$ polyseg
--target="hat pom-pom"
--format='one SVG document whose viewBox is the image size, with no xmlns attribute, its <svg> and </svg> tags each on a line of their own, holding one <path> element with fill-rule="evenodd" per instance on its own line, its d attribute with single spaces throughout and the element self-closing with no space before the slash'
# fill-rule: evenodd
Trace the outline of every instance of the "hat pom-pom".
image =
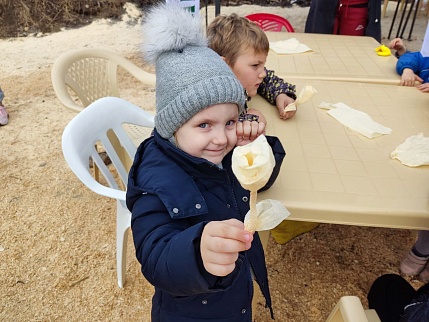
<svg viewBox="0 0 429 322">
<path fill-rule="evenodd" d="M 203 34 L 201 22 L 198 16 L 194 16 L 183 8 L 178 2 L 169 2 L 171 3 L 157 5 L 149 10 L 143 21 L 143 42 L 142 49 L 146 62 L 154 64 L 162 53 L 172 51 L 179 51 L 189 45 L 207 47 L 207 42 Z"/>
</svg>

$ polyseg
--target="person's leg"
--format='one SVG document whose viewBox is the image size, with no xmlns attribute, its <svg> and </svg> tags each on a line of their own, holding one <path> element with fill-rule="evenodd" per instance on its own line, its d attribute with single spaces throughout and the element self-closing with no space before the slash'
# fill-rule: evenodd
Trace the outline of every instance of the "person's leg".
<svg viewBox="0 0 429 322">
<path fill-rule="evenodd" d="M 429 231 L 421 230 L 418 233 L 418 237 L 416 242 L 413 248 L 414 253 L 418 256 L 423 257 L 429 257 Z"/>
<path fill-rule="evenodd" d="M 412 250 L 417 256 L 423 256 L 423 258 L 425 258 L 429 260 L 429 231 L 424 231 L 422 230 L 418 232 L 418 237 L 416 242 Z M 419 275 L 419 279 L 424 282 L 429 282 L 429 264 L 426 264 L 425 268 L 421 271 Z"/>
<path fill-rule="evenodd" d="M 429 231 L 418 231 L 418 237 L 412 249 L 408 252 L 406 256 L 402 261 L 400 265 L 400 269 L 402 274 L 409 275 L 417 275 L 423 273 L 425 280 L 427 274 L 429 279 L 429 270 L 426 275 L 423 271 L 427 265 L 429 258 Z"/>
<path fill-rule="evenodd" d="M 368 10 L 367 3 L 363 3 L 358 5 L 344 5 L 339 8 L 337 13 L 334 31 L 335 34 L 357 36 L 364 36 L 366 27 L 368 22 Z"/>
<path fill-rule="evenodd" d="M 305 33 L 331 34 L 332 34 L 333 27 L 335 14 L 337 8 L 338 0 L 312 0 L 311 3 L 305 26 Z"/>
<path fill-rule="evenodd" d="M 405 279 L 398 275 L 392 274 L 385 274 L 376 279 L 372 285 L 367 297 L 370 310 L 371 309 L 375 309 L 382 322 L 395 322 L 400 321 L 400 318 L 404 311 L 404 307 L 416 296 L 416 292 L 414 289 Z"/>
</svg>

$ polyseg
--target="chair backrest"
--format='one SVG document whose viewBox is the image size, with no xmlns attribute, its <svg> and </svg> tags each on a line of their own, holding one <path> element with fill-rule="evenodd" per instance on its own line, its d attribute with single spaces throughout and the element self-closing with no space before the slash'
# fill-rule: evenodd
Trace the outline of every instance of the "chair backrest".
<svg viewBox="0 0 429 322">
<path fill-rule="evenodd" d="M 271 31 L 278 32 L 282 31 L 283 27 L 289 32 L 295 32 L 293 27 L 287 19 L 280 16 L 274 14 L 264 13 L 258 13 L 254 14 L 250 14 L 245 17 L 259 25 L 262 30 L 267 31 Z"/>
<path fill-rule="evenodd" d="M 51 77 L 54 90 L 58 98 L 64 106 L 77 112 L 81 111 L 87 106 L 99 98 L 111 96 L 120 97 L 117 80 L 117 73 L 119 67 L 125 70 L 142 82 L 149 85 L 155 85 L 156 79 L 155 75 L 147 72 L 137 66 L 125 58 L 115 53 L 103 49 L 91 48 L 85 48 L 66 52 L 58 57 L 54 63 L 52 68 Z M 81 104 L 77 103 L 69 91 L 71 90 L 81 102 Z"/>
<path fill-rule="evenodd" d="M 136 146 L 123 126 L 127 123 L 150 128 L 154 128 L 154 117 L 147 112 L 127 101 L 120 98 L 112 97 L 107 97 L 97 100 L 75 116 L 68 124 L 65 128 L 62 138 L 62 148 L 65 159 L 71 169 L 80 180 L 91 190 L 101 195 L 125 201 L 125 191 L 121 190 L 113 174 L 105 164 L 99 154 L 95 145 L 99 141 L 104 148 L 114 167 L 124 187 L 126 187 L 128 178 L 128 170 L 122 161 L 123 159 L 115 148 L 116 143 L 112 143 L 112 137 L 117 139 L 126 152 L 129 158 L 133 161 L 136 150 Z M 91 158 L 100 171 L 107 182 L 108 187 L 100 183 L 92 176 L 88 163 Z"/>
<path fill-rule="evenodd" d="M 184 8 L 190 12 L 193 13 L 194 16 L 199 16 L 200 6 L 200 0 L 166 0 L 166 4 L 176 2 L 180 4 L 180 6 Z"/>
</svg>

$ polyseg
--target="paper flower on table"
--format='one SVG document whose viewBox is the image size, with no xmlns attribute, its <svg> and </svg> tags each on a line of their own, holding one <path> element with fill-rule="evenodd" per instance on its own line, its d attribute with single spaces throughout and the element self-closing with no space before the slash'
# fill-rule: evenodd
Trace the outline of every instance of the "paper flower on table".
<svg viewBox="0 0 429 322">
<path fill-rule="evenodd" d="M 298 105 L 302 104 L 310 100 L 313 96 L 313 95 L 317 93 L 317 90 L 313 87 L 309 85 L 305 85 L 298 96 L 295 102 L 289 104 L 285 107 L 284 111 L 286 112 L 290 111 L 294 111 L 296 110 Z"/>
<path fill-rule="evenodd" d="M 410 167 L 415 167 L 425 165 L 429 165 L 429 138 L 423 136 L 423 133 L 419 133 L 418 135 L 415 135 L 408 138 L 394 150 L 391 154 L 391 159 L 397 159 L 403 164 Z"/>
<path fill-rule="evenodd" d="M 276 226 L 289 215 L 289 212 L 282 206 L 280 202 L 273 200 L 263 203 L 259 206 L 256 205 L 257 191 L 266 185 L 271 175 L 275 165 L 275 159 L 271 148 L 264 135 L 260 135 L 256 140 L 244 146 L 235 147 L 232 157 L 232 170 L 243 188 L 250 191 L 250 209 L 246 216 L 244 221 L 246 230 L 252 232 L 274 228 Z M 283 212 L 277 210 L 282 208 Z"/>
</svg>

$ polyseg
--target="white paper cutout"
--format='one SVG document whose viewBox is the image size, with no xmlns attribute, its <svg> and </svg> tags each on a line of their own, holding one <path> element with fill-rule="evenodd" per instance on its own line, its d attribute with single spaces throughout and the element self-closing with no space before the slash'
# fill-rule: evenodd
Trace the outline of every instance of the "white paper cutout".
<svg viewBox="0 0 429 322">
<path fill-rule="evenodd" d="M 429 138 L 423 136 L 423 133 L 419 133 L 418 135 L 415 135 L 408 138 L 394 150 L 391 154 L 391 158 L 399 160 L 403 164 L 410 167 L 416 167 L 424 165 L 429 165 Z"/>
<path fill-rule="evenodd" d="M 270 49 L 272 49 L 275 53 L 280 54 L 294 54 L 307 52 L 312 51 L 312 49 L 306 45 L 301 43 L 295 38 L 290 38 L 290 39 L 274 42 L 270 42 Z"/>
<path fill-rule="evenodd" d="M 369 138 L 374 138 L 386 134 L 390 134 L 392 130 L 376 122 L 367 114 L 361 111 L 352 108 L 342 102 L 336 103 L 335 104 L 323 102 L 319 104 L 319 108 L 328 109 L 327 113 L 333 117 L 341 123 L 347 127 Z"/>
</svg>

